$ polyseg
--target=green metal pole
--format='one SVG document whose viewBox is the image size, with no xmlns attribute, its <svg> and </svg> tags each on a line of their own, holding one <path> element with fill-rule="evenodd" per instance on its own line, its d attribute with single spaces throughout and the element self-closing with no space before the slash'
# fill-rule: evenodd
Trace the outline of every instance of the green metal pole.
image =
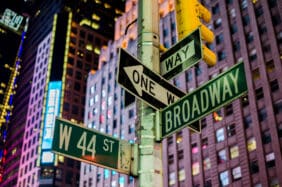
<svg viewBox="0 0 282 187">
<path fill-rule="evenodd" d="M 137 113 L 138 117 L 137 126 L 137 131 L 139 147 L 139 151 L 138 155 L 139 159 L 139 167 L 138 171 L 139 185 L 137 186 L 144 187 L 162 187 L 162 156 L 161 143 L 155 143 L 156 127 L 156 120 L 158 116 L 158 112 L 156 112 L 150 107 L 141 101 L 137 101 Z M 139 0 L 138 3 L 138 47 L 137 45 L 138 57 L 141 62 L 149 68 L 159 74 L 160 69 L 159 56 L 159 13 L 158 0 Z"/>
</svg>

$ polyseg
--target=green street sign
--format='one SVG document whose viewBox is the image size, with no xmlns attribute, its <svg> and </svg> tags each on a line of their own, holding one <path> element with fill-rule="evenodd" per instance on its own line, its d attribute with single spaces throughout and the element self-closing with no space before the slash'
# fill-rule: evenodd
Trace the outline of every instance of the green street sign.
<svg viewBox="0 0 282 187">
<path fill-rule="evenodd" d="M 176 44 L 169 49 L 164 53 L 161 55 L 160 60 L 160 69 L 162 77 L 166 79 L 171 79 L 180 73 L 186 70 L 190 67 L 198 63 L 202 58 L 202 46 L 200 32 L 199 28 L 198 28 Z"/>
<path fill-rule="evenodd" d="M 231 68 L 217 77 L 209 81 L 194 91 L 188 94 L 168 107 L 164 108 L 161 112 L 162 138 L 166 137 L 179 130 L 192 124 L 203 117 L 229 103 L 241 96 L 247 93 L 247 86 L 243 62 L 235 65 Z"/>
<path fill-rule="evenodd" d="M 80 126 L 69 121 L 57 118 L 55 122 L 54 134 L 52 147 L 52 151 L 70 158 L 102 167 L 112 169 L 122 173 L 129 174 L 130 172 L 131 150 L 131 145 L 126 141 L 117 139 L 93 130 Z"/>
</svg>

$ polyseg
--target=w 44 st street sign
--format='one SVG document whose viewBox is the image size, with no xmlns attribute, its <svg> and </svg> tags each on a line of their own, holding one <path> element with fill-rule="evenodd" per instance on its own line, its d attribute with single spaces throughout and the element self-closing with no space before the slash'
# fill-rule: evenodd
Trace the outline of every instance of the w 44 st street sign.
<svg viewBox="0 0 282 187">
<path fill-rule="evenodd" d="M 160 62 L 161 75 L 166 79 L 170 79 L 191 67 L 197 63 L 202 59 L 202 47 L 201 42 L 200 31 L 201 30 L 197 29 L 196 30 L 180 41 L 161 55 Z"/>
<path fill-rule="evenodd" d="M 188 126 L 188 127 L 196 121 L 208 114 L 231 102 L 237 98 L 243 95 L 247 92 L 247 86 L 244 68 L 244 63 L 240 63 L 235 65 L 231 68 L 217 77 L 211 80 L 197 89 L 161 111 L 161 115 L 162 135 L 163 138 L 183 128 Z"/>
<path fill-rule="evenodd" d="M 131 154 L 131 145 L 126 141 L 117 139 L 112 137 L 90 129 L 80 126 L 68 121 L 61 119 L 57 118 L 55 122 L 54 137 L 52 147 L 52 151 L 59 154 L 81 161 L 96 165 L 101 167 L 113 169 L 121 173 L 130 174 Z"/>
</svg>

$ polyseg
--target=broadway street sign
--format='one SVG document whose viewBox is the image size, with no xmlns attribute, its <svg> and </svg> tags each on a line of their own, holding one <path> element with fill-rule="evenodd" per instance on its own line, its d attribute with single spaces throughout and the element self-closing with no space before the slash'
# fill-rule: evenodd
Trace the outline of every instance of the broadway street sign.
<svg viewBox="0 0 282 187">
<path fill-rule="evenodd" d="M 231 102 L 242 95 L 246 94 L 247 90 L 246 77 L 245 78 L 244 63 L 239 63 L 234 66 L 227 71 L 221 74 L 217 77 L 211 80 L 202 86 L 197 89 L 161 111 L 162 136 L 163 138 L 185 127 L 189 127 L 194 122 L 201 119 L 201 118 L 223 106 Z"/>
<path fill-rule="evenodd" d="M 200 34 L 199 28 L 185 38 L 169 49 L 165 53 L 161 55 L 160 61 L 161 69 L 161 74 L 164 78 L 169 79 L 170 79 L 182 72 L 186 70 L 190 67 L 194 65 L 202 59 L 202 50 Z"/>
<path fill-rule="evenodd" d="M 136 96 L 149 104 L 149 105 L 158 110 L 167 106 L 171 104 L 185 95 L 185 93 L 180 90 L 159 75 L 155 73 L 151 70 L 145 66 L 137 59 L 127 53 L 124 49 L 120 49 L 119 64 L 117 79 L 119 84 L 132 94 Z"/>
<path fill-rule="evenodd" d="M 55 122 L 54 138 L 53 140 L 52 151 L 59 154 L 84 162 L 85 162 L 106 168 L 113 169 L 122 173 L 129 174 L 130 172 L 131 150 L 131 145 L 126 141 L 120 140 L 84 127 L 80 126 L 68 121 L 61 119 L 57 118 Z"/>
</svg>

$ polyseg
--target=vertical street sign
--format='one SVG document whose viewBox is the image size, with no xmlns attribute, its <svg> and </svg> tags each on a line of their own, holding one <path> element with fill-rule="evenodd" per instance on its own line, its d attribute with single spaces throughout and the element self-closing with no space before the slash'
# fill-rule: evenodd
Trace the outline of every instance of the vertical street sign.
<svg viewBox="0 0 282 187">
<path fill-rule="evenodd" d="M 119 63 L 117 76 L 117 80 L 119 84 L 132 94 L 141 99 L 154 108 L 158 110 L 167 106 L 171 104 L 186 94 L 170 83 L 165 79 L 159 75 L 155 73 L 144 65 L 137 59 L 132 56 L 123 49 L 120 49 Z"/>
<path fill-rule="evenodd" d="M 161 55 L 160 62 L 161 74 L 164 78 L 169 79 L 170 79 L 182 72 L 186 70 L 197 63 L 202 59 L 202 47 L 201 42 L 200 31 L 201 30 L 197 29 L 194 31 L 185 38 L 180 41 Z"/>
<path fill-rule="evenodd" d="M 173 104 L 167 107 L 161 111 L 162 136 L 163 138 L 183 128 L 188 126 L 188 127 L 196 121 L 208 114 L 229 103 L 241 96 L 247 93 L 247 86 L 243 62 L 235 65 L 231 68 L 217 77 L 209 81 L 194 91 L 188 94 Z"/>
<path fill-rule="evenodd" d="M 75 124 L 66 120 L 61 119 L 57 118 L 55 122 L 54 137 L 52 147 L 52 151 L 58 154 L 61 154 L 67 157 L 73 158 L 73 159 L 92 164 L 102 167 L 112 169 L 122 173 L 128 174 L 130 173 L 131 153 L 131 145 L 126 141 L 117 139 L 107 135 Z"/>
</svg>

